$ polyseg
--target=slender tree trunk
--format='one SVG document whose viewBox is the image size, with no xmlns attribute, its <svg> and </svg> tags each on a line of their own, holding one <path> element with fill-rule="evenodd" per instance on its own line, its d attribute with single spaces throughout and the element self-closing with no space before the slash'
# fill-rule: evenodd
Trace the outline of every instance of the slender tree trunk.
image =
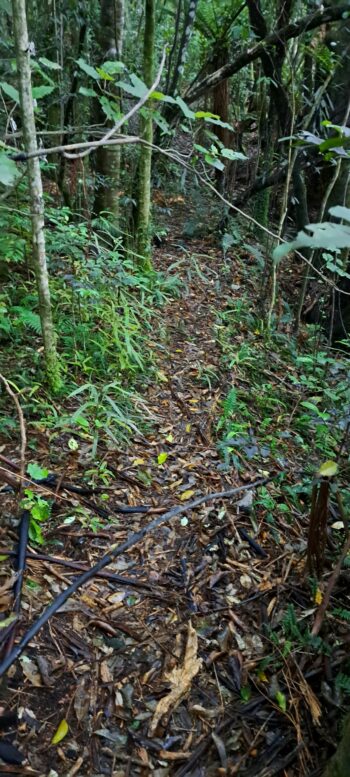
<svg viewBox="0 0 350 777">
<path fill-rule="evenodd" d="M 46 255 L 44 224 L 44 206 L 41 173 L 39 159 L 35 157 L 27 161 L 31 211 L 32 217 L 33 251 L 33 260 L 39 300 L 39 307 L 44 349 L 45 362 L 47 378 L 52 391 L 57 392 L 61 388 L 60 367 L 56 347 L 56 336 L 53 323 Z M 37 151 L 36 130 L 31 85 L 31 70 L 25 0 L 12 0 L 14 32 L 16 49 L 19 87 L 23 129 L 24 145 L 26 153 L 31 153 Z"/>
<path fill-rule="evenodd" d="M 97 182 L 93 212 L 98 215 L 105 210 L 113 215 L 114 225 L 118 225 L 120 213 L 119 204 L 120 193 L 121 151 L 121 146 L 105 146 L 99 148 L 96 154 L 96 164 Z M 124 0 L 102 0 L 101 5 L 99 40 L 101 54 L 104 58 L 120 60 L 122 55 L 124 20 Z M 98 101 L 97 106 L 97 121 L 102 124 L 105 120 L 105 116 Z M 115 96 L 121 100 L 120 92 Z"/>
<path fill-rule="evenodd" d="M 139 262 L 147 269 L 152 269 L 151 255 L 150 228 L 151 192 L 151 180 L 152 148 L 145 146 L 141 146 L 138 174 L 138 189 L 136 223 L 136 248 Z M 143 80 L 148 87 L 152 85 L 154 74 L 155 5 L 155 0 L 145 0 L 144 58 L 143 71 Z M 153 125 L 151 112 L 146 107 L 140 119 L 140 136 L 150 144 L 153 139 Z"/>
</svg>

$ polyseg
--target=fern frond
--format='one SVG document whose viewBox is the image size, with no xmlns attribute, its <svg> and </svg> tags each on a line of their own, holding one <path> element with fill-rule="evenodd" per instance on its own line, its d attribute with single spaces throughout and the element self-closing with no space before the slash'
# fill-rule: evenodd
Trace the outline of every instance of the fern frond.
<svg viewBox="0 0 350 777">
<path fill-rule="evenodd" d="M 332 610 L 332 614 L 340 618 L 345 621 L 350 622 L 350 611 L 345 609 L 340 608 L 336 608 Z"/>
<path fill-rule="evenodd" d="M 232 414 L 236 406 L 237 400 L 237 391 L 232 387 L 227 396 L 223 402 L 223 415 L 225 419 L 229 418 Z"/>
<path fill-rule="evenodd" d="M 12 309 L 17 315 L 19 321 L 25 326 L 33 330 L 37 334 L 41 334 L 41 327 L 40 318 L 38 314 L 32 311 L 27 309 L 20 306 L 14 306 Z"/>
<path fill-rule="evenodd" d="M 336 685 L 337 687 L 345 692 L 350 694 L 350 676 L 340 672 L 337 676 L 336 679 Z"/>
</svg>

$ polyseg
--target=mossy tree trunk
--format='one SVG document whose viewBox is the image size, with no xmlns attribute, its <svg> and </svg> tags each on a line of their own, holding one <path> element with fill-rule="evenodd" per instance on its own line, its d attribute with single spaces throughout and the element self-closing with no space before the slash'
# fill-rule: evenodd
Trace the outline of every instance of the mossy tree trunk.
<svg viewBox="0 0 350 777">
<path fill-rule="evenodd" d="M 136 250 L 139 263 L 146 269 L 152 270 L 150 231 L 151 195 L 151 179 L 152 151 L 151 146 L 141 146 L 138 173 L 138 181 L 136 223 Z M 149 88 L 152 84 L 154 77 L 154 68 L 155 52 L 154 48 L 155 34 L 155 12 L 156 0 L 145 0 L 144 56 L 143 63 L 143 80 Z M 153 139 L 153 127 L 152 114 L 147 105 L 143 110 L 140 119 L 140 135 L 147 143 L 151 144 Z"/>
<path fill-rule="evenodd" d="M 48 272 L 47 268 L 44 223 L 44 209 L 43 192 L 40 165 L 38 157 L 29 158 L 27 163 L 33 242 L 33 261 L 39 300 L 39 308 L 44 348 L 45 365 L 48 382 L 53 392 L 58 392 L 61 386 L 60 367 L 56 346 L 56 336 L 53 321 Z M 24 146 L 26 153 L 30 154 L 37 151 L 36 129 L 32 93 L 29 43 L 26 13 L 25 0 L 12 0 L 14 33 L 16 49 L 19 90 L 23 130 Z"/>
</svg>

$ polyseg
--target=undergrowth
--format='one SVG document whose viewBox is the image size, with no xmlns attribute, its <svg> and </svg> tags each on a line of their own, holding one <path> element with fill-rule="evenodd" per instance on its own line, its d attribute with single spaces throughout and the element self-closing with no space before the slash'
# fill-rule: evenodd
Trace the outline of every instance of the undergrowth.
<svg viewBox="0 0 350 777">
<path fill-rule="evenodd" d="M 54 316 L 58 340 L 58 347 L 64 371 L 64 386 L 59 403 L 53 403 L 43 388 L 41 333 L 37 293 L 28 251 L 30 228 L 28 216 L 16 211 L 6 212 L 6 221 L 11 220 L 10 228 L 0 236 L 0 246 L 8 269 L 0 294 L 0 337 L 2 352 L 6 349 L 7 357 L 6 373 L 21 393 L 24 412 L 31 423 L 43 429 L 76 431 L 91 441 L 94 456 L 101 435 L 114 444 L 119 440 L 146 429 L 148 422 L 140 394 L 143 386 L 156 372 L 149 340 L 153 335 L 154 313 L 169 297 L 179 294 L 180 283 L 176 275 L 166 277 L 160 272 L 145 273 L 123 250 L 121 238 L 113 236 L 106 219 L 96 225 L 75 219 L 68 209 L 47 208 L 47 249 Z M 9 414 L 3 401 L 0 419 L 0 432 L 11 434 L 16 421 Z"/>
</svg>

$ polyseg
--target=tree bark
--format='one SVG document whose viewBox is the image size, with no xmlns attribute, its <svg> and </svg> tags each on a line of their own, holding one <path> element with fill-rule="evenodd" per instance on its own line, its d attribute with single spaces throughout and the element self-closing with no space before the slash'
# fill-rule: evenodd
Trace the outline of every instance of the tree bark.
<svg viewBox="0 0 350 777">
<path fill-rule="evenodd" d="M 152 269 L 150 231 L 151 189 L 151 178 L 152 148 L 145 146 L 141 146 L 138 174 L 138 188 L 136 222 L 136 246 L 138 261 L 146 269 Z M 147 87 L 152 86 L 154 69 L 155 10 L 155 0 L 145 0 L 144 58 L 143 63 L 143 79 Z M 140 136 L 149 143 L 153 142 L 153 126 L 152 115 L 146 106 L 140 118 Z"/>
<path fill-rule="evenodd" d="M 120 210 L 119 204 L 120 192 L 121 156 L 121 146 L 101 146 L 96 152 L 96 179 L 97 179 L 93 211 L 96 216 L 105 211 L 112 214 L 115 226 L 119 224 Z M 102 0 L 101 5 L 99 39 L 100 51 L 103 58 L 121 60 L 123 44 L 124 16 L 124 0 Z M 105 117 L 99 102 L 97 102 L 97 123 L 104 123 Z M 120 91 L 118 95 L 120 101 Z"/>
<path fill-rule="evenodd" d="M 60 366 L 56 346 L 56 336 L 53 321 L 48 272 L 47 268 L 44 223 L 44 204 L 40 163 L 37 156 L 27 160 L 33 240 L 33 261 L 39 300 L 39 308 L 44 348 L 45 365 L 48 382 L 53 392 L 58 392 L 61 387 Z M 16 49 L 20 99 L 23 129 L 23 134 L 25 151 L 29 154 L 37 151 L 36 130 L 32 95 L 29 44 L 26 14 L 25 0 L 12 0 L 14 32 Z"/>
</svg>

